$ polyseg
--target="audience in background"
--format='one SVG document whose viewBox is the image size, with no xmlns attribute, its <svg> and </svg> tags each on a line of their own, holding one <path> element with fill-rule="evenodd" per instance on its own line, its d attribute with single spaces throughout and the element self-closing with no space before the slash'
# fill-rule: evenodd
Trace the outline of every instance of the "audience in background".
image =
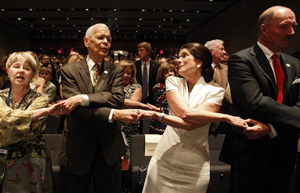
<svg viewBox="0 0 300 193">
<path fill-rule="evenodd" d="M 46 67 L 43 67 L 40 69 L 39 76 L 41 78 L 36 81 L 37 86 L 37 90 L 38 92 L 46 94 L 49 98 L 49 103 L 53 103 L 55 100 L 56 96 L 56 92 L 57 88 L 56 87 L 51 81 L 52 72 L 51 69 L 50 69 Z"/>
<path fill-rule="evenodd" d="M 0 89 L 10 88 L 8 87 L 10 87 L 10 82 L 9 78 L 7 74 L 6 64 L 7 58 L 7 56 L 3 56 L 0 61 Z"/>
</svg>

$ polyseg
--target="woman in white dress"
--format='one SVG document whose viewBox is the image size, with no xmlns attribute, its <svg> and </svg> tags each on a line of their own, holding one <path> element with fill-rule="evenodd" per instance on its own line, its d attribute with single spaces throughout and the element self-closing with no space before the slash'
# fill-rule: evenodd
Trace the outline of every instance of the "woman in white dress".
<svg viewBox="0 0 300 193">
<path fill-rule="evenodd" d="M 157 147 L 148 167 L 147 178 L 146 176 L 143 192 L 146 193 L 196 193 L 205 193 L 209 182 L 210 173 L 210 167 L 208 147 L 208 134 L 210 123 L 215 122 L 225 121 L 233 125 L 246 128 L 247 124 L 243 119 L 229 115 L 217 113 L 220 108 L 224 94 L 224 89 L 207 84 L 210 78 L 204 78 L 212 62 L 212 57 L 209 50 L 199 43 L 188 43 L 181 48 L 179 54 L 179 63 L 178 67 L 179 73 L 183 78 L 175 77 L 169 77 L 166 81 L 167 98 L 170 108 L 170 115 L 166 115 L 162 113 L 151 111 L 140 110 L 139 119 L 145 119 L 154 118 L 168 125 Z"/>
</svg>

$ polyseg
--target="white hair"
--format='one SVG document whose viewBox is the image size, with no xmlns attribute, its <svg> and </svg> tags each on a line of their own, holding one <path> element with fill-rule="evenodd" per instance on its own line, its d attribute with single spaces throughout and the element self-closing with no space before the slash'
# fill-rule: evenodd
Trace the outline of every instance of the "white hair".
<svg viewBox="0 0 300 193">
<path fill-rule="evenodd" d="M 214 39 L 216 40 L 207 41 L 204 46 L 208 48 L 210 50 L 215 50 L 217 45 L 220 44 L 224 45 L 224 41 L 220 39 Z"/>
<path fill-rule="evenodd" d="M 102 23 L 97 23 L 99 24 L 95 24 L 89 27 L 86 32 L 85 37 L 91 38 L 93 36 L 95 28 L 98 27 L 104 27 L 108 28 L 108 26 Z"/>
</svg>

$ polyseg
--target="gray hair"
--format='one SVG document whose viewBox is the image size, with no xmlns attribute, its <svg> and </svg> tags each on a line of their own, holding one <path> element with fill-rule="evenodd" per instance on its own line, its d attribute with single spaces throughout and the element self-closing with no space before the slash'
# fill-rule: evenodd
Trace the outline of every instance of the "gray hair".
<svg viewBox="0 0 300 193">
<path fill-rule="evenodd" d="M 11 65 L 19 61 L 23 61 L 24 59 L 24 63 L 27 63 L 31 68 L 34 74 L 34 76 L 36 75 L 38 70 L 38 66 L 37 62 L 31 54 L 27 52 L 15 52 L 11 54 L 6 63 L 6 67 L 7 69 L 11 67 Z"/>
<path fill-rule="evenodd" d="M 104 27 L 108 28 L 108 26 L 102 23 L 97 23 L 99 24 L 95 24 L 89 27 L 86 32 L 85 37 L 91 38 L 93 35 L 96 27 Z"/>
<path fill-rule="evenodd" d="M 224 41 L 220 39 L 214 39 L 216 40 L 207 41 L 204 46 L 208 48 L 210 50 L 215 50 L 218 44 L 220 44 L 224 45 Z"/>
</svg>

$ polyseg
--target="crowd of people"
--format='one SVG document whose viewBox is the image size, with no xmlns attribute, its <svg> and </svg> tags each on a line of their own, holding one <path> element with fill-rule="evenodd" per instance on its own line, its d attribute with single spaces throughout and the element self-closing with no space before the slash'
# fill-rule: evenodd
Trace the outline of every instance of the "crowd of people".
<svg viewBox="0 0 300 193">
<path fill-rule="evenodd" d="M 88 193 L 91 183 L 95 192 L 121 192 L 126 179 L 122 178 L 122 160 L 128 160 L 130 153 L 131 136 L 143 133 L 142 122 L 150 119 L 149 133 L 162 135 L 149 164 L 143 189 L 144 193 L 160 192 L 165 193 L 178 192 L 183 193 L 206 192 L 209 183 L 210 169 L 208 141 L 208 134 L 227 133 L 219 160 L 231 165 L 229 193 L 288 193 L 296 161 L 300 124 L 300 60 L 281 52 L 288 46 L 291 38 L 295 33 L 294 28 L 297 24 L 294 12 L 287 7 L 275 6 L 263 11 L 258 20 L 259 34 L 258 41 L 251 47 L 228 56 L 223 40 L 217 39 L 208 41 L 203 45 L 195 42 L 184 44 L 179 50 L 178 57 L 150 59 L 152 51 L 150 42 L 142 42 L 137 45 L 137 58 L 111 58 L 109 54 L 112 42 L 109 27 L 102 23 L 93 25 L 88 28 L 83 41 L 88 53 L 85 57 L 75 52 L 63 59 L 46 55 L 38 55 L 31 51 L 15 52 L 2 58 L 0 62 L 0 135 L 0 178 L 1 186 L 0 193 L 19 192 L 32 193 L 53 192 L 53 186 L 50 157 L 42 134 L 45 129 L 45 123 L 47 116 L 63 115 L 63 130 L 57 158 L 60 165 L 61 193 Z M 296 181 L 296 189 L 300 193 L 299 183 Z"/>
</svg>

